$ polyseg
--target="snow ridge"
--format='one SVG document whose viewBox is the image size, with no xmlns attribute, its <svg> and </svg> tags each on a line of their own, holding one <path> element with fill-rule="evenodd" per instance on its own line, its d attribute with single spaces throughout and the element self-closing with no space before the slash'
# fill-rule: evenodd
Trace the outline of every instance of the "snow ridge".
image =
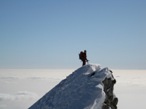
<svg viewBox="0 0 146 109">
<path fill-rule="evenodd" d="M 98 65 L 94 65 L 88 64 L 76 70 L 70 75 L 65 79 L 63 80 L 51 90 L 47 93 L 39 100 L 28 109 L 102 109 L 102 107 L 106 98 L 105 92 L 104 91 L 104 87 L 103 80 L 105 80 L 105 78 L 110 78 L 114 79 L 109 69 L 107 68 L 103 68 L 103 69 Z"/>
</svg>

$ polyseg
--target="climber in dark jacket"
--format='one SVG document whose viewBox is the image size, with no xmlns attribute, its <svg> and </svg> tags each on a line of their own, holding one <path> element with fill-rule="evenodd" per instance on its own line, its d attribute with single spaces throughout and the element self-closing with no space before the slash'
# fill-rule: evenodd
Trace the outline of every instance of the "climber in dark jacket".
<svg viewBox="0 0 146 109">
<path fill-rule="evenodd" d="M 85 49 L 84 52 L 82 50 L 79 55 L 79 59 L 83 62 L 82 66 L 84 66 L 86 63 L 87 61 L 88 63 L 86 51 Z"/>
</svg>

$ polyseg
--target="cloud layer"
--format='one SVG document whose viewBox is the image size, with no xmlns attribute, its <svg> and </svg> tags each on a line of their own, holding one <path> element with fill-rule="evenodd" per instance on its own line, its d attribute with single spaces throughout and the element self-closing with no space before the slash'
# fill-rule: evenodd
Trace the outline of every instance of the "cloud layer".
<svg viewBox="0 0 146 109">
<path fill-rule="evenodd" d="M 36 93 L 25 91 L 20 91 L 14 94 L 10 94 L 2 93 L 0 95 L 0 101 L 9 100 L 14 100 L 12 101 L 17 100 L 30 99 L 34 99 L 38 98 L 38 95 Z"/>
</svg>

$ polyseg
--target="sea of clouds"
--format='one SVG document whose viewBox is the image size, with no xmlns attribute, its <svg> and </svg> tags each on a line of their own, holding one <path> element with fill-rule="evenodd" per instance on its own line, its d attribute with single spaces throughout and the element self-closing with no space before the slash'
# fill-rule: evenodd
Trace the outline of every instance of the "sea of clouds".
<svg viewBox="0 0 146 109">
<path fill-rule="evenodd" d="M 61 81 L 63 79 L 74 71 L 73 69 L 63 69 L 55 70 L 43 69 L 0 69 L 0 109 L 26 109 L 29 107 L 45 94 Z M 116 95 L 119 99 L 118 109 L 141 109 L 146 107 L 145 101 L 146 97 L 146 82 L 145 84 L 146 78 L 146 70 L 113 70 L 114 77 L 118 80 L 115 86 L 115 91 Z"/>
</svg>

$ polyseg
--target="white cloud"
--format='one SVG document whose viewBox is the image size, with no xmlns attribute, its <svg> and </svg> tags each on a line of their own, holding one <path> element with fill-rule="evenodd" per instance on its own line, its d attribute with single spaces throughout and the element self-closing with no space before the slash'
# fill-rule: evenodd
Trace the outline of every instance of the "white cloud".
<svg viewBox="0 0 146 109">
<path fill-rule="evenodd" d="M 7 100 L 17 100 L 30 99 L 34 99 L 38 98 L 38 95 L 36 93 L 25 91 L 20 91 L 14 94 L 10 94 L 2 93 L 0 95 L 0 101 Z"/>
</svg>

